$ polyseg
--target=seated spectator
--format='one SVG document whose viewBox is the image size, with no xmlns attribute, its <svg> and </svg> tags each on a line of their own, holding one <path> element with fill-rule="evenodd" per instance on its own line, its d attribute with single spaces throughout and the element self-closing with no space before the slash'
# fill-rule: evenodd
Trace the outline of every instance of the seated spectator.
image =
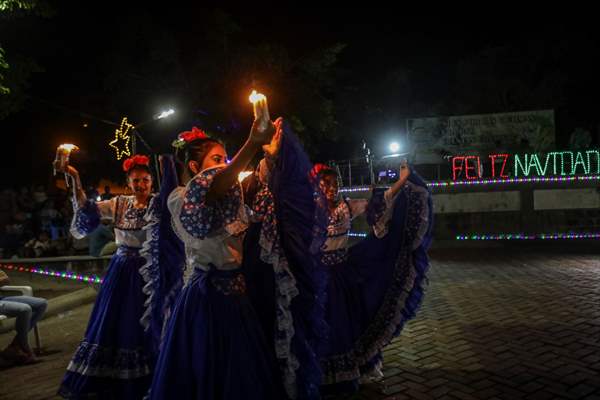
<svg viewBox="0 0 600 400">
<path fill-rule="evenodd" d="M 32 195 L 28 187 L 22 187 L 18 195 L 17 200 L 17 204 L 20 210 L 28 213 L 32 213 L 35 207 L 35 203 Z"/>
<path fill-rule="evenodd" d="M 100 197 L 100 195 L 97 189 L 93 186 L 88 186 L 86 193 L 87 199 L 94 201 L 98 201 Z"/>
<path fill-rule="evenodd" d="M 104 192 L 101 196 L 101 200 L 109 200 L 114 197 L 110 190 L 110 186 L 105 186 L 104 191 Z"/>
<path fill-rule="evenodd" d="M 18 205 L 16 199 L 16 194 L 13 190 L 9 189 L 5 189 L 0 192 L 0 225 L 4 225 L 10 222 L 11 218 L 15 213 L 18 209 Z"/>
<path fill-rule="evenodd" d="M 57 255 L 56 246 L 50 238 L 49 234 L 43 230 L 39 235 L 37 239 L 32 239 L 25 244 L 26 255 L 32 257 L 48 257 Z"/>
<path fill-rule="evenodd" d="M 34 363 L 36 359 L 29 344 L 28 333 L 43 316 L 47 307 L 47 302 L 45 299 L 28 296 L 11 296 L 7 297 L 0 297 L 0 314 L 16 318 L 15 329 L 16 327 L 16 335 L 8 347 L 1 352 L 0 355 L 5 359 L 20 365 L 23 364 Z M 9 284 L 9 277 L 0 269 L 0 287 Z"/>
<path fill-rule="evenodd" d="M 35 191 L 34 191 L 32 196 L 34 200 L 36 208 L 40 208 L 48 198 L 47 194 L 43 185 L 38 185 L 40 186 L 37 186 Z"/>
<path fill-rule="evenodd" d="M 4 248 L 4 257 L 9 258 L 16 255 L 18 256 L 22 256 L 23 248 L 24 244 L 32 238 L 33 236 L 32 224 L 26 213 L 22 212 L 17 212 L 14 216 L 10 224 L 6 226 L 5 233 L 3 236 L 3 242 L 0 246 Z"/>
<path fill-rule="evenodd" d="M 58 232 L 53 232 L 52 227 L 52 222 L 58 220 L 60 216 L 59 212 L 55 208 L 53 200 L 49 199 L 44 204 L 42 208 L 39 213 L 40 223 L 40 229 L 44 231 L 50 232 L 53 240 L 56 240 Z"/>
</svg>

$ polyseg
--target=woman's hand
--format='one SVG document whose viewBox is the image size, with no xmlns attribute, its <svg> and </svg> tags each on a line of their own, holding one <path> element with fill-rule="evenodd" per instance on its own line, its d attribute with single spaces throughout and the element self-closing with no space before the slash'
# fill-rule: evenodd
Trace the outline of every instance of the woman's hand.
<svg viewBox="0 0 600 400">
<path fill-rule="evenodd" d="M 276 129 L 274 125 L 271 121 L 267 121 L 266 128 L 262 129 L 261 126 L 264 122 L 259 120 L 254 120 L 248 139 L 251 144 L 260 146 L 269 144 L 272 139 Z"/>
<path fill-rule="evenodd" d="M 411 173 L 410 169 L 406 160 L 403 160 L 400 167 L 399 172 L 399 180 L 403 182 L 407 180 Z"/>
<path fill-rule="evenodd" d="M 410 169 L 406 160 L 403 160 L 400 167 L 399 172 L 399 179 L 393 184 L 389 190 L 391 191 L 392 196 L 395 196 L 406 182 L 411 173 Z"/>
<path fill-rule="evenodd" d="M 281 146 L 281 142 L 283 131 L 283 118 L 279 117 L 273 124 L 275 129 L 275 133 L 272 137 L 270 143 L 262 146 L 263 151 L 264 151 L 266 156 L 270 158 L 275 158 L 278 154 Z"/>
<path fill-rule="evenodd" d="M 76 168 L 69 164 L 64 169 L 60 161 L 54 161 L 53 164 L 53 168 L 58 172 L 64 173 L 71 176 L 71 177 L 75 178 L 79 177 L 79 174 Z"/>
</svg>

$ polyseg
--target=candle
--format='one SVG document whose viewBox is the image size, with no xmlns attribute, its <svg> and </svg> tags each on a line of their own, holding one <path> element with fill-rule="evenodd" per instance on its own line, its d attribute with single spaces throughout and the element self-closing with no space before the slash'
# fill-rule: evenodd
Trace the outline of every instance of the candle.
<svg viewBox="0 0 600 400">
<path fill-rule="evenodd" d="M 265 94 L 257 93 L 254 89 L 249 97 L 250 102 L 253 104 L 254 113 L 254 117 L 257 122 L 258 120 L 258 128 L 262 131 L 266 130 L 270 119 L 267 100 Z"/>
<path fill-rule="evenodd" d="M 65 181 L 68 187 L 69 186 L 68 181 L 66 178 L 67 166 L 68 168 L 70 153 L 73 151 L 80 150 L 77 146 L 73 144 L 62 144 L 57 147 L 56 152 L 55 158 L 53 166 L 54 166 L 54 174 L 55 176 L 57 171 L 64 172 L 65 174 Z"/>
<path fill-rule="evenodd" d="M 69 157 L 71 152 L 75 150 L 79 150 L 78 146 L 71 144 L 62 144 L 57 147 L 54 165 L 54 172 L 59 171 L 65 172 L 67 167 L 69 164 Z"/>
<path fill-rule="evenodd" d="M 250 176 L 254 173 L 251 171 L 243 171 L 238 174 L 238 180 L 240 183 L 249 176 Z"/>
</svg>

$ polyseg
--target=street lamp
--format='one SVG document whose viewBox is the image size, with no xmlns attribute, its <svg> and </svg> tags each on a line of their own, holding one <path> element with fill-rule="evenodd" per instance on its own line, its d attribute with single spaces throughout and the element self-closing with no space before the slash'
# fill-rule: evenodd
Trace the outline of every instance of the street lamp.
<svg viewBox="0 0 600 400">
<path fill-rule="evenodd" d="M 138 139 L 144 144 L 148 151 L 152 151 L 151 147 L 148 144 L 142 137 L 138 130 L 141 127 L 151 122 L 167 118 L 175 113 L 174 109 L 171 108 L 167 110 L 164 110 L 160 113 L 156 115 L 151 119 L 136 125 L 133 129 L 134 134 L 132 138 L 132 153 L 136 155 L 136 139 Z"/>
<path fill-rule="evenodd" d="M 165 118 L 175 113 L 176 112 L 172 109 L 168 109 L 170 110 L 162 111 L 162 112 L 153 118 L 156 120 L 157 120 Z"/>
<path fill-rule="evenodd" d="M 141 124 L 136 125 L 133 129 L 132 144 L 132 148 L 133 154 L 136 154 L 136 139 L 139 139 L 143 143 L 150 153 L 153 153 L 152 149 L 144 139 L 141 135 L 138 130 L 141 126 L 145 125 L 150 122 L 160 120 L 168 117 L 175 113 L 175 110 L 171 109 L 166 110 L 155 116 L 150 120 L 142 122 Z M 156 170 L 156 175 L 159 187 L 160 187 L 160 175 L 158 158 L 158 154 L 153 154 L 154 162 Z"/>
<path fill-rule="evenodd" d="M 393 142 L 389 144 L 389 150 L 393 153 L 397 153 L 400 149 L 400 144 L 397 142 Z"/>
</svg>

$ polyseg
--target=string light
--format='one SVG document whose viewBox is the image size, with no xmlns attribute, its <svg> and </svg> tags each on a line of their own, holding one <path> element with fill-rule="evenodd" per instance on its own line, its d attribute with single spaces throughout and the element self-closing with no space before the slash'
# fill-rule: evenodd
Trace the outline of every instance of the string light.
<svg viewBox="0 0 600 400">
<path fill-rule="evenodd" d="M 493 234 L 489 235 L 485 234 L 481 235 L 460 235 L 456 236 L 456 240 L 463 240 L 461 241 L 470 240 L 563 240 L 586 239 L 600 239 L 600 233 L 565 233 L 543 234 L 534 234 L 513 233 L 509 234 Z"/>
<path fill-rule="evenodd" d="M 588 174 L 590 169 L 590 166 L 588 162 L 586 166 L 586 164 L 583 159 L 583 156 L 581 152 L 577 152 L 575 163 L 573 164 L 572 171 L 573 175 L 576 171 L 578 165 L 582 165 L 583 167 L 584 174 Z"/>
<path fill-rule="evenodd" d="M 590 174 L 592 171 L 592 163 L 591 156 L 596 155 L 596 169 L 594 173 L 600 174 L 600 153 L 596 150 L 587 150 L 584 157 L 584 152 L 574 152 L 570 151 L 554 152 L 547 153 L 545 158 L 543 168 L 540 159 L 537 154 L 525 154 L 520 157 L 517 153 L 514 157 L 514 177 L 519 175 L 528 176 L 533 172 L 540 176 L 545 176 L 551 171 L 547 170 L 552 159 L 552 174 L 563 176 L 581 174 Z M 565 162 L 565 158 L 568 158 L 568 166 Z"/>
<path fill-rule="evenodd" d="M 366 192 L 371 191 L 371 187 L 365 186 L 361 186 L 363 187 L 356 187 L 342 188 L 338 191 L 341 193 L 347 193 L 362 192 Z"/>
<path fill-rule="evenodd" d="M 500 178 L 506 178 L 510 177 L 508 175 L 504 173 L 506 165 L 507 162 L 510 156 L 509 154 L 490 154 L 489 157 L 491 161 L 492 173 L 492 178 L 496 177 L 495 171 L 496 172 L 495 166 L 496 158 L 500 158 L 504 161 L 503 162 L 500 172 Z"/>
<path fill-rule="evenodd" d="M 541 183 L 557 183 L 593 181 L 600 180 L 600 175 L 589 175 L 587 176 L 562 176 L 540 177 L 526 177 L 502 179 L 484 179 L 468 181 L 445 181 L 431 182 L 427 183 L 428 186 L 434 188 L 458 186 L 483 185 L 502 184 L 518 184 Z"/>
<path fill-rule="evenodd" d="M 600 152 L 597 150 L 587 150 L 586 152 L 588 168 L 588 173 L 592 173 L 591 170 L 591 164 L 590 155 L 595 154 L 596 156 L 596 171 L 593 173 L 600 174 Z"/>
<path fill-rule="evenodd" d="M 556 175 L 560 176 L 585 175 L 592 173 L 596 174 L 600 174 L 600 152 L 596 150 L 576 151 L 578 152 L 568 151 L 548 152 L 543 156 L 535 153 L 529 154 L 515 154 L 512 158 L 512 171 L 514 177 L 535 175 L 539 176 Z M 474 180 L 481 177 L 482 165 L 480 157 L 476 155 L 460 155 L 452 157 L 451 162 L 452 176 L 453 180 L 460 179 L 462 174 L 466 180 Z M 505 173 L 507 162 L 511 156 L 510 154 L 490 154 L 489 156 L 491 167 L 491 178 L 508 178 L 508 174 Z M 499 175 L 497 175 L 496 164 L 496 159 L 502 159 L 503 163 Z M 592 162 L 595 156 L 595 168 L 592 170 Z M 471 175 L 471 172 L 477 169 L 477 176 Z M 478 168 L 473 167 L 473 162 L 476 162 Z"/>
<path fill-rule="evenodd" d="M 534 234 L 513 233 L 509 234 L 492 234 L 488 235 L 484 234 L 480 235 L 457 235 L 455 239 L 464 241 L 469 240 L 549 240 L 564 240 L 587 239 L 600 239 L 600 233 L 565 233 L 543 234 Z M 352 232 L 347 235 L 353 237 L 367 237 L 369 233 L 363 232 Z"/>
<path fill-rule="evenodd" d="M 497 184 L 520 184 L 543 183 L 558 183 L 577 182 L 600 181 L 600 175 L 588 175 L 586 176 L 562 176 L 540 177 L 529 177 L 498 179 L 485 179 L 461 181 L 436 181 L 428 182 L 427 186 L 431 188 L 445 188 L 467 186 L 494 185 Z M 372 190 L 370 186 L 360 186 L 358 187 L 353 187 L 341 188 L 338 192 L 343 193 L 368 192 Z M 389 188 L 389 186 L 383 186 L 377 188 Z"/>
<path fill-rule="evenodd" d="M 56 271 L 39 267 L 35 267 L 17 266 L 9 264 L 0 264 L 0 268 L 20 272 L 27 272 L 42 275 L 62 278 L 65 279 L 91 283 L 100 284 L 103 282 L 103 278 L 99 277 L 96 275 L 88 275 L 78 274 L 73 272 L 63 271 Z"/>
<path fill-rule="evenodd" d="M 361 237 L 363 238 L 368 236 L 368 234 L 363 232 L 349 232 L 348 235 L 350 237 Z"/>
<path fill-rule="evenodd" d="M 600 239 L 600 233 L 564 233 L 542 234 L 507 233 L 505 234 L 492 234 L 470 235 L 457 235 L 454 239 L 463 241 L 472 240 L 488 241 L 493 240 L 565 240 L 588 239 Z M 369 233 L 363 232 L 350 232 L 347 236 L 354 237 L 367 237 Z"/>
<path fill-rule="evenodd" d="M 128 123 L 126 118 L 127 117 L 123 118 L 120 126 L 115 132 L 115 139 L 109 142 L 109 146 L 115 149 L 116 155 L 117 160 L 121 160 L 122 156 L 131 156 L 131 152 L 129 146 L 131 138 L 129 131 L 135 127 Z"/>
</svg>

